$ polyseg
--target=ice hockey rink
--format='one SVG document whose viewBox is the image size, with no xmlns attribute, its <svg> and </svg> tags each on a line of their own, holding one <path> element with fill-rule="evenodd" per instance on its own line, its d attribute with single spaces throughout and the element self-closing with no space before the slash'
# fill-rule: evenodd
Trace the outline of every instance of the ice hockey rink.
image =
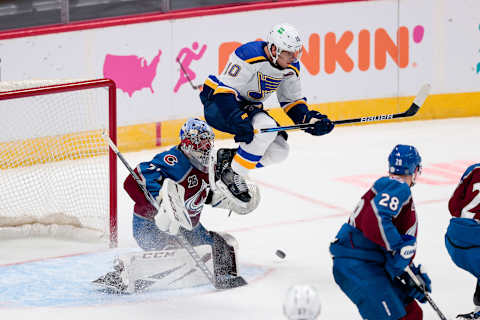
<svg viewBox="0 0 480 320">
<path fill-rule="evenodd" d="M 412 191 L 419 219 L 418 246 L 415 262 L 426 265 L 432 281 L 432 297 L 442 311 L 450 318 L 473 310 L 472 297 L 476 279 L 453 265 L 444 246 L 444 235 L 449 219 L 447 202 L 461 175 L 469 164 L 480 162 L 480 117 L 472 118 L 386 123 L 363 126 L 339 126 L 329 135 L 316 137 L 300 132 L 291 133 L 289 139 L 291 150 L 289 158 L 281 164 L 253 172 L 250 178 L 260 185 L 263 200 L 257 210 L 246 216 L 233 215 L 228 217 L 225 210 L 206 207 L 200 220 L 210 230 L 229 232 L 237 238 L 240 246 L 239 257 L 240 271 L 249 282 L 247 286 L 229 290 L 217 291 L 209 285 L 190 289 L 146 292 L 129 296 L 114 296 L 98 293 L 89 282 L 111 268 L 111 257 L 118 251 L 138 250 L 131 234 L 131 220 L 132 204 L 119 183 L 119 248 L 115 250 L 101 250 L 93 245 L 58 240 L 34 239 L 0 241 L 0 319 L 82 320 L 89 319 L 113 319 L 117 320 L 144 319 L 243 319 L 283 319 L 282 303 L 288 287 L 297 284 L 309 284 L 318 287 L 322 301 L 322 312 L 319 319 L 361 319 L 355 307 L 335 284 L 331 271 L 332 261 L 328 251 L 329 244 L 362 195 L 375 179 L 387 173 L 387 155 L 397 143 L 416 145 L 422 157 L 423 173 Z M 150 158 L 161 149 L 125 154 L 126 159 L 133 165 Z M 438 319 L 431 306 L 423 304 L 424 319 Z M 126 177 L 127 172 L 120 162 L 118 172 L 120 183 Z M 217 141 L 216 147 L 233 146 L 233 141 Z M 277 248 L 286 252 L 286 258 L 282 260 L 275 255 Z"/>
</svg>

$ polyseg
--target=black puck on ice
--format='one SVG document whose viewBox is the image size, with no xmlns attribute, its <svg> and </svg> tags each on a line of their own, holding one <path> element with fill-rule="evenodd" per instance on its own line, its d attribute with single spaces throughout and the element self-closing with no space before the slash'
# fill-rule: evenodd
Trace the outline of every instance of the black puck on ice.
<svg viewBox="0 0 480 320">
<path fill-rule="evenodd" d="M 284 259 L 286 256 L 285 252 L 279 249 L 277 249 L 275 253 L 279 258 Z"/>
</svg>

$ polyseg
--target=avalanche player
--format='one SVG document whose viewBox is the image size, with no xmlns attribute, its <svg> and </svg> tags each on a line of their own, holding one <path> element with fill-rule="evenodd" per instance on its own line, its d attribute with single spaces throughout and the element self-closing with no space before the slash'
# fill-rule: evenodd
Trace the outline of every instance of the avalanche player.
<svg viewBox="0 0 480 320">
<path fill-rule="evenodd" d="M 334 125 L 326 116 L 308 108 L 306 100 L 301 91 L 299 60 L 302 52 L 302 41 L 297 30 L 289 24 L 278 24 L 269 32 L 267 42 L 257 41 L 247 43 L 239 47 L 232 53 L 224 70 L 219 76 L 210 75 L 205 82 L 200 97 L 204 107 L 204 113 L 207 123 L 218 130 L 232 134 L 239 145 L 238 149 L 220 149 L 217 154 L 217 166 L 216 175 L 223 185 L 225 192 L 229 192 L 243 202 L 248 202 L 251 197 L 245 183 L 249 170 L 265 166 L 282 161 L 287 157 L 289 149 L 285 132 L 273 132 L 254 135 L 254 130 L 278 126 L 277 122 L 263 109 L 263 102 L 276 91 L 278 100 L 285 113 L 297 124 L 304 123 L 314 123 L 314 127 L 304 131 L 317 136 L 327 134 L 333 129 Z"/>
<path fill-rule="evenodd" d="M 464 319 L 480 319 L 480 213 L 480 163 L 469 166 L 462 176 L 459 183 L 449 201 L 448 207 L 452 216 L 445 237 L 445 244 L 450 257 L 457 266 L 469 272 L 477 278 L 476 289 L 473 297 L 473 301 L 476 307 L 473 312 L 466 314 L 458 315 L 457 318 Z"/>
<path fill-rule="evenodd" d="M 431 281 L 421 267 L 415 267 L 412 262 L 416 249 L 417 219 L 410 188 L 414 185 L 421 168 L 421 158 L 415 147 L 407 145 L 396 145 L 388 158 L 389 176 L 379 178 L 363 196 L 348 221 L 342 226 L 335 239 L 330 246 L 330 251 L 333 257 L 333 273 L 336 283 L 357 307 L 363 319 L 387 320 L 392 319 L 419 320 L 423 318 L 422 310 L 415 300 L 426 302 L 425 295 L 417 288 L 404 269 L 409 266 L 427 290 L 431 291 Z"/>
<path fill-rule="evenodd" d="M 179 248 L 175 237 L 180 234 L 193 246 L 213 247 L 213 263 L 215 276 L 236 273 L 234 248 L 236 244 L 233 236 L 226 234 L 220 234 L 206 230 L 200 222 L 200 217 L 204 204 L 210 204 L 216 207 L 229 209 L 241 214 L 245 214 L 255 209 L 259 202 L 256 185 L 249 185 L 250 192 L 254 195 L 246 207 L 238 207 L 226 196 L 218 190 L 214 193 L 210 185 L 209 168 L 214 139 L 213 131 L 206 122 L 198 119 L 189 119 L 182 127 L 180 131 L 180 144 L 158 154 L 150 161 L 140 163 L 134 171 L 148 191 L 159 204 L 160 209 L 171 202 L 162 198 L 175 198 L 179 196 L 184 199 L 179 206 L 169 209 L 179 212 L 188 212 L 189 223 L 193 226 L 192 231 L 182 227 L 174 217 L 167 216 L 164 211 L 157 212 L 154 206 L 149 202 L 133 177 L 129 175 L 124 183 L 124 188 L 135 203 L 133 210 L 133 235 L 139 246 L 146 251 L 155 250 L 157 253 L 123 260 L 134 261 L 141 259 L 146 260 L 136 269 L 142 269 L 142 273 L 149 272 L 159 274 L 162 265 L 167 265 L 168 258 L 178 257 L 182 253 L 170 254 L 158 253 L 162 250 Z M 142 278 L 136 274 L 132 276 L 132 270 L 125 270 L 125 261 L 117 260 L 114 267 L 116 271 L 107 274 L 94 282 L 105 286 L 118 292 L 127 291 L 128 283 L 132 284 L 132 279 L 124 279 L 128 276 L 136 278 Z M 130 285 L 128 289 L 130 292 L 139 289 Z M 156 266 L 151 257 L 157 257 L 159 261 Z M 212 249 L 209 254 L 204 257 L 212 256 Z M 191 272 L 187 268 L 186 273 Z M 169 190 L 179 190 L 173 192 Z"/>
</svg>

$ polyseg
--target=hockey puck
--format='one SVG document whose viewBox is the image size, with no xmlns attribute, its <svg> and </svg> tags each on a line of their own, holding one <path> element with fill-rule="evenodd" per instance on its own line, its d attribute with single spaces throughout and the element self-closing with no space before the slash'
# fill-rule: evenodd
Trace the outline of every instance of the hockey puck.
<svg viewBox="0 0 480 320">
<path fill-rule="evenodd" d="M 277 249 L 275 253 L 276 255 L 277 256 L 282 259 L 284 259 L 286 256 L 285 252 L 279 249 Z"/>
</svg>

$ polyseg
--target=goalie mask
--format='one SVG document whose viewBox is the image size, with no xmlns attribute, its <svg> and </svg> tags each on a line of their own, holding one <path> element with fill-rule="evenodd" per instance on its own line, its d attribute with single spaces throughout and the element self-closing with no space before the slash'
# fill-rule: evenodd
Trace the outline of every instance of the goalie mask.
<svg viewBox="0 0 480 320">
<path fill-rule="evenodd" d="M 300 58 L 302 53 L 302 48 L 303 44 L 299 33 L 296 28 L 288 24 L 285 23 L 274 26 L 267 36 L 267 47 L 272 58 L 274 64 L 277 64 L 277 60 L 282 51 L 286 51 L 292 54 L 294 59 L 293 62 L 297 62 Z M 273 55 L 272 50 L 272 45 L 275 45 L 276 49 L 276 55 Z"/>
<path fill-rule="evenodd" d="M 213 148 L 214 140 L 214 133 L 210 126 L 205 122 L 199 119 L 192 118 L 185 123 L 180 130 L 180 149 L 189 159 L 194 167 L 204 172 L 207 172 L 210 159 L 210 155 Z"/>
</svg>

